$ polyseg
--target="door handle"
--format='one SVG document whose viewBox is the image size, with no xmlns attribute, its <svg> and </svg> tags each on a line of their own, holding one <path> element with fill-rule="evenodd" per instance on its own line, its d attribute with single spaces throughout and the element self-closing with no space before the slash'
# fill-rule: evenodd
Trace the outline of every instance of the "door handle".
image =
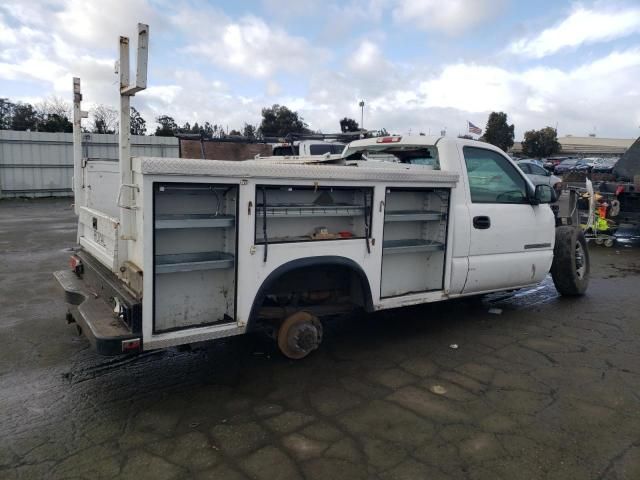
<svg viewBox="0 0 640 480">
<path fill-rule="evenodd" d="M 473 224 L 474 228 L 479 229 L 486 229 L 490 228 L 491 224 L 490 218 L 487 216 L 477 216 L 473 218 Z"/>
</svg>

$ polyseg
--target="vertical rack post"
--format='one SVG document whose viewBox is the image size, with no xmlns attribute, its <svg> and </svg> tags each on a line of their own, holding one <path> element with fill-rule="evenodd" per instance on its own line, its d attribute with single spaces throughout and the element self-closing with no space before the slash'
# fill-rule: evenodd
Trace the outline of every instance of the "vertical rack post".
<svg viewBox="0 0 640 480">
<path fill-rule="evenodd" d="M 119 41 L 119 77 L 120 103 L 119 136 L 119 155 L 120 179 L 121 183 L 119 195 L 120 211 L 120 235 L 123 240 L 127 240 L 131 239 L 132 233 L 132 224 L 130 207 L 132 204 L 133 197 L 130 186 L 132 183 L 132 168 L 130 152 L 130 96 L 124 92 L 129 88 L 130 61 L 129 56 L 129 37 L 120 36 Z"/>
<path fill-rule="evenodd" d="M 81 109 L 81 103 L 82 99 L 80 78 L 74 76 L 73 81 L 73 182 L 72 182 L 74 197 L 74 211 L 78 216 L 80 207 L 85 205 L 84 198 L 84 190 L 82 170 L 82 143 L 81 120 L 83 117 L 83 113 Z"/>
<path fill-rule="evenodd" d="M 130 144 L 130 98 L 140 91 L 146 89 L 147 77 L 148 48 L 149 25 L 138 23 L 138 36 L 136 84 L 130 86 L 130 72 L 129 41 L 128 37 L 121 36 L 119 40 L 119 83 L 120 105 L 119 144 L 119 155 L 120 177 L 121 182 L 118 200 L 120 211 L 120 240 L 136 240 L 134 221 L 135 201 L 135 187 L 133 183 L 133 177 Z M 120 253 L 119 258 L 121 263 L 128 260 L 128 243 L 124 250 Z"/>
</svg>

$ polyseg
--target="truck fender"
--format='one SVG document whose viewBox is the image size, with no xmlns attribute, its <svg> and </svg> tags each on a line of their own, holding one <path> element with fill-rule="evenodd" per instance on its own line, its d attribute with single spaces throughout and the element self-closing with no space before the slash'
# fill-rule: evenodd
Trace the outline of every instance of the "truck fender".
<svg viewBox="0 0 640 480">
<path fill-rule="evenodd" d="M 296 270 L 317 266 L 327 266 L 346 267 L 355 273 L 359 281 L 362 291 L 365 303 L 364 307 L 367 312 L 372 312 L 374 309 L 370 285 L 367 277 L 361 266 L 354 261 L 348 258 L 337 256 L 318 256 L 316 257 L 301 258 L 286 263 L 275 269 L 262 283 L 254 299 L 247 324 L 246 331 L 251 331 L 255 329 L 259 310 L 265 299 L 267 293 L 277 280 L 283 276 Z"/>
</svg>

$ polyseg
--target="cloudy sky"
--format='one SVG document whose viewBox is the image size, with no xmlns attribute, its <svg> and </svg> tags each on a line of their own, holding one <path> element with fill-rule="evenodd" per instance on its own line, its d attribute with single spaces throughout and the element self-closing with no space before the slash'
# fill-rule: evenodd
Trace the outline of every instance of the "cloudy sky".
<svg viewBox="0 0 640 480">
<path fill-rule="evenodd" d="M 175 0 L 0 0 L 0 96 L 32 103 L 53 95 L 70 99 L 72 76 L 81 76 L 86 109 L 97 103 L 118 105 L 117 80 L 114 70 L 119 34 L 135 38 L 137 21 L 150 24 L 149 88 L 132 100 L 150 124 L 158 114 L 171 114 L 179 123 L 207 121 L 239 129 L 245 122 L 259 124 L 261 108 L 278 102 L 300 112 L 311 128 L 327 132 L 337 131 L 339 117 L 360 118 L 359 101 L 365 99 L 365 128 L 385 128 L 394 133 L 438 132 L 445 127 L 450 134 L 464 133 L 467 119 L 484 128 L 489 111 L 503 110 L 515 124 L 517 140 L 527 129 L 558 125 L 559 134 L 585 135 L 593 132 L 602 137 L 638 137 L 640 131 L 640 4 L 638 0 L 568 2 L 549 0 L 323 0 L 203 1 Z"/>
</svg>

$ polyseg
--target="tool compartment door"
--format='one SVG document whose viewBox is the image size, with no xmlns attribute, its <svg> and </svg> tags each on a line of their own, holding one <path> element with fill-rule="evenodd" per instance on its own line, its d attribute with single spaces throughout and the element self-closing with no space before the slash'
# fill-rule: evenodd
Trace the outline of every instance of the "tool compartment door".
<svg viewBox="0 0 640 480">
<path fill-rule="evenodd" d="M 153 302 L 153 334 L 189 328 L 231 323 L 235 322 L 236 296 L 236 254 L 238 190 L 238 184 L 210 183 L 187 183 L 157 182 L 153 185 L 154 214 L 153 219 L 153 273 L 154 277 Z"/>
</svg>

